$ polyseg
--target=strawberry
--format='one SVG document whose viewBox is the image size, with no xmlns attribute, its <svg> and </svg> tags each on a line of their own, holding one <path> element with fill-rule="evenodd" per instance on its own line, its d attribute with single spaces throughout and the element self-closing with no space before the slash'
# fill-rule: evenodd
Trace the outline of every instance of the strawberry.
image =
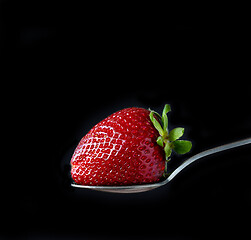
<svg viewBox="0 0 251 240">
<path fill-rule="evenodd" d="M 129 185 L 136 184 L 151 183 L 159 181 L 161 177 L 166 175 L 167 169 L 167 162 L 169 161 L 172 150 L 182 154 L 188 152 L 191 148 L 191 142 L 177 139 L 183 135 L 184 129 L 180 128 L 173 129 L 169 134 L 168 129 L 168 123 L 167 114 L 170 110 L 170 105 L 166 104 L 163 111 L 162 117 L 157 113 L 153 111 L 135 107 L 123 109 L 111 115 L 93 127 L 81 140 L 75 150 L 71 160 L 71 172 L 72 178 L 77 184 L 86 185 Z"/>
</svg>

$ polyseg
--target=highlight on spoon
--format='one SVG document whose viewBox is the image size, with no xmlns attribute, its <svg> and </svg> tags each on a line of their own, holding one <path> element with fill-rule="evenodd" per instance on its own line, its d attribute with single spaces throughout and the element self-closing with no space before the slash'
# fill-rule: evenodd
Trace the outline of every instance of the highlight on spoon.
<svg viewBox="0 0 251 240">
<path fill-rule="evenodd" d="M 165 185 L 164 181 L 162 182 L 150 184 L 141 185 L 119 186 L 94 186 L 80 185 L 72 183 L 71 186 L 77 188 L 87 189 L 99 191 L 114 193 L 136 193 L 149 191 L 159 187 Z"/>
</svg>

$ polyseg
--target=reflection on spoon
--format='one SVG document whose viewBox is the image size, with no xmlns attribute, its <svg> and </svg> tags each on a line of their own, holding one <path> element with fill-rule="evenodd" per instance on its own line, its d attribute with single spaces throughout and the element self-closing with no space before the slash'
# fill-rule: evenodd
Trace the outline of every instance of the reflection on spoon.
<svg viewBox="0 0 251 240">
<path fill-rule="evenodd" d="M 80 185 L 72 183 L 71 186 L 77 188 L 89 189 L 99 191 L 115 193 L 136 193 L 148 191 L 165 185 L 171 181 L 176 176 L 185 168 L 194 162 L 206 156 L 211 155 L 215 153 L 223 151 L 241 146 L 251 143 L 251 138 L 247 138 L 249 139 L 246 139 L 227 144 L 207 150 L 197 154 L 183 162 L 177 169 L 172 172 L 170 176 L 163 181 L 155 183 L 149 184 L 140 185 L 120 186 L 92 186 Z"/>
</svg>

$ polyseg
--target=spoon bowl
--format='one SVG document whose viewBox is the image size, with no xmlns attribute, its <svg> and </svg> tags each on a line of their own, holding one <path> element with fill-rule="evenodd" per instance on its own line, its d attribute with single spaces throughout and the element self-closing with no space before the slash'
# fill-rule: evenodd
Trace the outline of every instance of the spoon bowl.
<svg viewBox="0 0 251 240">
<path fill-rule="evenodd" d="M 114 186 L 90 186 L 74 184 L 71 184 L 72 187 L 82 188 L 94 190 L 99 191 L 114 193 L 137 193 L 142 192 L 149 191 L 162 186 L 168 183 L 168 179 L 164 179 L 166 180 L 160 182 L 149 184 L 136 185 Z"/>
<path fill-rule="evenodd" d="M 234 142 L 217 147 L 204 151 L 193 156 L 185 161 L 169 175 L 169 177 L 164 180 L 160 182 L 149 184 L 122 186 L 95 186 L 81 185 L 73 183 L 70 185 L 75 188 L 89 189 L 99 191 L 114 193 L 138 193 L 152 190 L 165 185 L 175 178 L 182 170 L 194 162 L 206 156 L 219 152 L 238 147 L 251 143 L 251 137 L 246 139 Z"/>
</svg>

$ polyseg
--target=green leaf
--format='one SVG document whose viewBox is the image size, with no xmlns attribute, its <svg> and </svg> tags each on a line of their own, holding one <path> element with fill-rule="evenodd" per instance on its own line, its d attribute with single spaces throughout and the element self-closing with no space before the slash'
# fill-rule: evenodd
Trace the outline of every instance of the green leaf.
<svg viewBox="0 0 251 240">
<path fill-rule="evenodd" d="M 166 159 L 167 161 L 170 156 L 171 156 L 172 150 L 169 144 L 167 143 L 166 143 L 164 148 Z"/>
<path fill-rule="evenodd" d="M 159 146 L 164 147 L 163 139 L 160 135 L 157 139 L 157 141 L 156 141 Z"/>
<path fill-rule="evenodd" d="M 148 110 L 152 112 L 158 116 L 159 120 L 161 120 L 161 117 L 159 113 L 153 110 L 152 110 L 149 108 Z"/>
<path fill-rule="evenodd" d="M 179 127 L 177 128 L 176 128 L 170 131 L 169 135 L 169 139 L 170 141 L 174 141 L 180 138 L 184 133 L 184 128 Z"/>
<path fill-rule="evenodd" d="M 162 118 L 163 125 L 163 129 L 167 136 L 168 132 L 168 120 L 167 115 L 163 115 Z"/>
<path fill-rule="evenodd" d="M 190 151 L 192 146 L 192 143 L 190 141 L 182 140 L 177 140 L 172 143 L 173 144 L 173 148 L 175 152 L 177 152 L 179 154 L 184 154 Z"/>
<path fill-rule="evenodd" d="M 171 108 L 169 104 L 165 104 L 162 115 L 164 114 L 165 115 L 172 110 L 171 109 Z"/>
<path fill-rule="evenodd" d="M 162 118 L 163 128 L 164 131 L 168 132 L 168 121 L 167 114 L 170 110 L 171 112 L 171 108 L 169 104 L 165 104 L 162 114 Z"/>
<path fill-rule="evenodd" d="M 158 131 L 161 136 L 163 136 L 164 132 L 160 124 L 153 115 L 154 113 L 155 112 L 150 112 L 150 116 L 149 114 L 150 118 L 150 120 L 151 120 L 154 126 Z"/>
</svg>

